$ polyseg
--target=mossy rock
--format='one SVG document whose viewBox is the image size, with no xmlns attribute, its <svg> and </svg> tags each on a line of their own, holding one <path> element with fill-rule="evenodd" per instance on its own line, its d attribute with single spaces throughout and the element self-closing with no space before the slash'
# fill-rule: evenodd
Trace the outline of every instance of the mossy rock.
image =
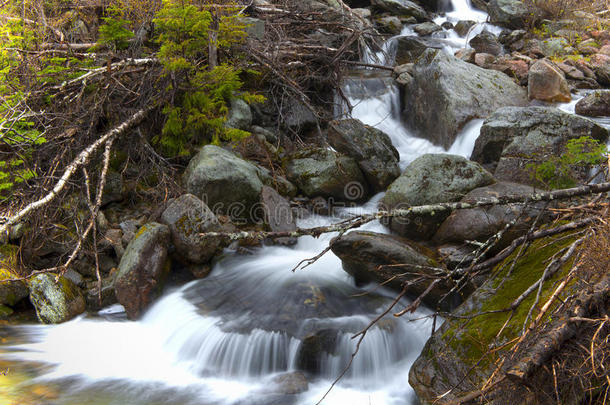
<svg viewBox="0 0 610 405">
<path fill-rule="evenodd" d="M 13 306 L 19 301 L 28 296 L 29 292 L 25 282 L 21 281 L 4 281 L 11 279 L 19 278 L 20 276 L 16 271 L 18 259 L 18 255 L 19 247 L 12 245 L 4 245 L 0 247 L 0 305 L 4 305 Z"/>
<path fill-rule="evenodd" d="M 518 254 L 519 249 L 494 269 L 492 277 L 486 282 L 465 302 L 453 314 L 460 318 L 447 319 L 442 327 L 429 339 L 421 354 L 410 370 L 409 380 L 423 404 L 430 404 L 440 395 L 453 389 L 447 400 L 454 399 L 478 388 L 492 373 L 500 356 L 513 348 L 515 340 L 520 334 L 529 310 L 535 300 L 536 292 L 529 295 L 514 312 L 504 310 L 528 288 L 539 279 L 553 256 L 576 240 L 576 235 L 562 234 L 537 240 L 524 252 L 513 267 L 512 263 Z M 545 303 L 552 293 L 557 282 L 570 271 L 572 264 L 569 260 L 557 273 L 548 279 L 543 285 L 539 303 Z M 568 287 L 564 293 L 566 296 L 574 292 Z M 476 314 L 484 314 L 468 319 L 463 318 Z M 533 311 L 533 316 L 537 316 L 537 311 Z M 468 373 L 468 379 L 463 377 Z"/>
<path fill-rule="evenodd" d="M 70 281 L 61 275 L 56 282 L 56 275 L 51 273 L 38 274 L 29 281 L 30 292 L 30 300 L 35 308 L 39 320 L 43 323 L 61 323 L 71 319 L 85 311 L 85 301 L 79 289 Z"/>
</svg>

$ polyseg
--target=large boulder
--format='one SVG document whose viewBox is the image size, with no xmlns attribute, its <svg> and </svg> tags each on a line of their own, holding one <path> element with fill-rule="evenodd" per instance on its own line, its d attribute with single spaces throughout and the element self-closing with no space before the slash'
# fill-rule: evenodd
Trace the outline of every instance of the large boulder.
<svg viewBox="0 0 610 405">
<path fill-rule="evenodd" d="M 445 220 L 435 235 L 433 239 L 437 244 L 450 243 L 462 243 L 466 241 L 479 241 L 484 242 L 504 229 L 501 240 L 496 243 L 494 251 L 504 247 L 511 241 L 529 230 L 533 222 L 540 214 L 544 212 L 546 203 L 539 202 L 527 204 L 499 204 L 488 207 L 456 210 Z M 461 202 L 472 203 L 482 200 L 507 196 L 518 196 L 525 197 L 535 194 L 535 189 L 530 186 L 508 182 L 499 182 L 488 186 L 475 189 L 462 198 Z M 539 218 L 538 223 L 543 223 L 547 216 L 542 215 L 542 222 Z M 512 225 L 507 229 L 505 228 L 508 224 Z"/>
<path fill-rule="evenodd" d="M 371 232 L 355 231 L 334 239 L 330 245 L 333 253 L 341 259 L 343 269 L 355 278 L 356 282 L 372 282 L 381 283 L 398 291 L 402 290 L 405 283 L 411 282 L 407 290 L 408 295 L 415 298 L 427 289 L 431 280 L 441 272 L 434 257 L 433 253 L 403 238 Z M 450 291 L 452 286 L 447 283 L 438 283 L 423 300 L 431 307 L 449 309 L 459 303 L 458 296 L 442 299 L 442 297 Z M 413 282 L 421 277 L 422 271 L 431 277 L 424 282 Z"/>
<path fill-rule="evenodd" d="M 153 222 L 143 225 L 138 231 L 135 237 L 128 245 L 120 262 L 117 277 L 115 283 L 115 291 L 117 300 L 125 309 L 127 316 L 131 319 L 136 319 L 151 302 L 160 291 L 165 277 L 169 271 L 169 263 L 167 253 L 167 248 L 170 242 L 170 229 L 165 225 Z"/>
<path fill-rule="evenodd" d="M 550 156 L 560 156 L 569 140 L 584 137 L 590 137 L 598 141 L 605 143 L 608 138 L 608 130 L 590 119 L 567 113 L 555 108 L 547 107 L 506 107 L 498 110 L 485 121 L 481 129 L 481 133 L 475 144 L 471 159 L 480 163 L 493 173 L 498 180 L 510 181 L 537 186 L 541 185 L 532 179 L 528 165 L 543 162 Z"/>
<path fill-rule="evenodd" d="M 43 323 L 61 323 L 67 321 L 84 312 L 86 307 L 85 301 L 79 289 L 70 281 L 61 275 L 56 282 L 56 274 L 44 273 L 35 276 L 29 281 L 30 296 L 30 300 L 34 307 L 38 318 Z"/>
<path fill-rule="evenodd" d="M 473 189 L 489 185 L 494 182 L 492 175 L 476 163 L 457 155 L 441 154 L 425 154 L 412 162 L 404 171 L 400 177 L 391 184 L 380 203 L 381 208 L 386 210 L 399 209 L 422 205 L 458 201 L 467 193 Z M 414 218 L 410 217 L 406 218 L 398 216 L 390 219 L 389 224 L 391 229 L 403 236 L 419 240 L 430 238 L 449 214 L 448 212 L 443 212 Z"/>
<path fill-rule="evenodd" d="M 176 258 L 180 261 L 186 264 L 199 264 L 209 262 L 221 247 L 221 240 L 218 238 L 203 238 L 198 234 L 208 232 L 216 232 L 222 230 L 218 220 L 214 214 L 203 201 L 191 194 L 185 194 L 172 201 L 161 215 L 160 222 L 168 226 L 171 234 L 171 239 L 176 251 Z"/>
<path fill-rule="evenodd" d="M 408 0 L 372 0 L 371 4 L 376 7 L 383 10 L 395 15 L 407 17 L 415 17 L 418 21 L 422 21 L 427 19 L 427 13 L 422 7 L 415 3 Z"/>
<path fill-rule="evenodd" d="M 251 207 L 258 202 L 263 184 L 259 177 L 259 170 L 255 165 L 240 158 L 232 153 L 214 145 L 206 145 L 200 151 L 190 162 L 184 174 L 184 182 L 189 193 L 196 196 L 209 206 L 214 213 L 222 213 L 228 215 L 237 220 L 248 219 Z"/>
<path fill-rule="evenodd" d="M 392 144 L 388 135 L 377 129 L 364 124 L 356 119 L 345 119 L 331 122 L 328 129 L 328 142 L 337 151 L 355 159 L 373 190 L 377 192 L 385 190 L 390 183 L 400 175 L 400 170 L 398 165 L 399 157 L 398 151 Z"/>
<path fill-rule="evenodd" d="M 610 116 L 610 90 L 599 90 L 601 91 L 596 91 L 590 94 L 578 101 L 575 107 L 575 112 L 581 115 L 593 117 Z"/>
<path fill-rule="evenodd" d="M 526 91 L 501 72 L 483 69 L 440 51 L 427 49 L 413 68 L 413 81 L 405 88 L 404 117 L 407 122 L 419 135 L 447 148 L 451 146 L 461 128 L 473 118 L 484 118 L 500 107 L 515 105 L 527 105 Z"/>
<path fill-rule="evenodd" d="M 570 90 L 564 74 L 562 70 L 552 62 L 543 58 L 534 63 L 530 68 L 528 74 L 528 95 L 530 99 L 534 99 L 551 102 L 567 102 L 571 100 Z"/>
<path fill-rule="evenodd" d="M 19 247 L 14 245 L 4 245 L 0 247 L 0 305 L 5 305 L 12 306 L 29 295 L 29 291 L 26 284 L 22 281 L 4 281 L 22 277 L 16 272 L 18 260 Z"/>
<path fill-rule="evenodd" d="M 264 217 L 264 221 L 271 232 L 291 232 L 296 230 L 296 222 L 293 216 L 290 203 L 271 187 L 263 186 L 261 194 L 261 201 Z M 298 240 L 294 237 L 282 237 L 272 240 L 276 243 L 284 245 L 294 245 Z"/>
<path fill-rule="evenodd" d="M 331 197 L 338 201 L 362 201 L 370 195 L 368 185 L 357 163 L 353 158 L 322 148 L 310 148 L 298 152 L 288 157 L 285 167 L 287 178 L 297 185 L 300 190 L 308 197 L 314 197 L 319 196 L 327 198 Z"/>
<path fill-rule="evenodd" d="M 490 22 L 507 28 L 514 29 L 524 28 L 526 22 L 530 16 L 530 11 L 526 5 L 520 0 L 490 0 L 487 6 Z"/>
<path fill-rule="evenodd" d="M 392 46 L 395 47 L 395 65 L 402 65 L 408 63 L 414 63 L 427 49 L 431 48 L 441 50 L 446 45 L 442 40 L 434 38 L 422 38 L 415 36 L 401 36 L 396 38 L 395 38 Z"/>
</svg>

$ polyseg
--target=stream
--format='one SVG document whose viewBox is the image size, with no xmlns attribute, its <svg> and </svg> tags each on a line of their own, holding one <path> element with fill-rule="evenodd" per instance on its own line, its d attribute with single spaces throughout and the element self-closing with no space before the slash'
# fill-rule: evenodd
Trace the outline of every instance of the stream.
<svg viewBox="0 0 610 405">
<path fill-rule="evenodd" d="M 301 405 L 317 403 L 344 369 L 356 347 L 356 340 L 351 337 L 364 328 L 393 302 L 396 293 L 373 286 L 356 287 L 351 277 L 342 270 L 340 260 L 330 252 L 305 270 L 290 271 L 296 264 L 321 252 L 335 235 L 327 234 L 318 238 L 302 237 L 294 247 L 265 246 L 245 254 L 227 251 L 208 277 L 165 292 L 138 322 L 126 321 L 121 305 L 110 306 L 96 314 L 83 315 L 64 324 L 7 326 L 1 329 L 0 368 L 8 369 L 8 374 L 0 377 L 0 398 L 8 403 L 65 404 L 98 404 Z M 432 329 L 429 311 L 423 308 L 411 315 L 398 318 L 387 316 L 368 332 L 349 370 L 323 401 L 327 405 L 409 405 L 418 403 L 408 381 L 409 368 L 420 352 Z M 423 153 L 451 153 L 469 157 L 483 121 L 474 119 L 464 129 L 449 151 L 412 135 L 401 122 L 399 89 L 391 79 L 363 70 L 345 80 L 344 91 L 353 108 L 351 116 L 386 132 L 399 152 L 401 169 Z M 375 211 L 381 194 L 362 206 L 337 210 L 333 217 L 312 216 L 298 220 L 298 227 L 324 226 L 355 214 Z M 485 14 L 471 8 L 468 0 L 452 0 L 453 10 L 434 22 L 469 19 L 481 22 L 469 34 L 470 38 L 487 26 Z M 302 383 L 290 373 L 303 367 L 316 370 L 304 393 L 294 387 Z M 465 46 L 467 40 L 448 30 L 446 35 L 447 51 L 453 51 Z M 387 63 L 391 62 L 391 38 L 385 46 L 388 55 L 365 55 Z M 369 223 L 362 229 L 388 233 L 379 223 Z M 404 299 L 396 306 L 397 312 L 409 303 Z M 407 26 L 400 35 L 416 35 Z M 574 102 L 560 107 L 572 113 Z M 345 115 L 346 108 L 338 107 L 337 116 Z"/>
</svg>

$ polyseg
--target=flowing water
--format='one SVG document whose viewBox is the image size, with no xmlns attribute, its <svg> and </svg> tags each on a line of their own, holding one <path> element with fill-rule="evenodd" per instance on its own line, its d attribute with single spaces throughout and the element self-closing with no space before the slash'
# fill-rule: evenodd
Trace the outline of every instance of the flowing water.
<svg viewBox="0 0 610 405">
<path fill-rule="evenodd" d="M 186 404 L 229 405 L 316 404 L 348 363 L 356 345 L 353 335 L 361 330 L 393 301 L 394 293 L 370 286 L 359 289 L 341 267 L 341 261 L 330 252 L 304 270 L 290 271 L 296 264 L 321 252 L 335 235 L 329 234 L 318 238 L 302 237 L 294 247 L 265 246 L 246 255 L 228 251 L 207 279 L 194 281 L 165 294 L 136 322 L 126 321 L 120 305 L 107 308 L 95 315 L 85 315 L 60 325 L 29 325 L 6 327 L 1 330 L 2 346 L 0 367 L 10 368 L 8 375 L 0 378 L 0 399 L 8 403 L 97 404 Z M 323 404 L 378 405 L 405 405 L 417 402 L 408 382 L 408 369 L 421 350 L 432 328 L 427 309 L 421 309 L 411 317 L 383 319 L 367 334 L 350 369 L 325 399 Z M 345 81 L 344 92 L 353 108 L 350 115 L 389 134 L 400 155 L 402 168 L 423 153 L 454 153 L 469 157 L 483 121 L 475 119 L 467 125 L 448 151 L 412 134 L 402 125 L 399 89 L 390 78 L 376 75 L 364 68 Z M 473 9 L 467 0 L 453 0 L 453 9 L 437 22 L 468 19 L 480 22 L 468 35 L 495 27 L 483 24 L 487 15 Z M 363 206 L 338 210 L 334 217 L 313 216 L 298 220 L 301 227 L 326 225 L 355 214 L 374 211 L 382 194 L 378 194 Z M 296 394 L 288 373 L 300 368 L 313 369 L 307 391 Z M 446 30 L 447 51 L 465 46 L 468 40 Z M 391 64 L 391 39 L 384 47 L 385 53 L 367 55 L 368 60 Z M 363 228 L 378 232 L 387 232 L 379 223 L 372 223 Z M 348 108 L 338 107 L 337 116 L 344 116 Z M 401 35 L 415 35 L 407 26 Z M 397 310 L 409 303 L 403 300 Z"/>
</svg>

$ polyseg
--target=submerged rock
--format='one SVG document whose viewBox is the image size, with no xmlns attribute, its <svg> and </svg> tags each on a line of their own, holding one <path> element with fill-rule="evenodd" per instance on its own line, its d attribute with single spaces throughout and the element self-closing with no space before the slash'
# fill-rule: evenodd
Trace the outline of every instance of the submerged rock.
<svg viewBox="0 0 610 405">
<path fill-rule="evenodd" d="M 398 165 L 399 155 L 397 150 L 392 144 L 388 135 L 377 129 L 364 124 L 356 119 L 345 119 L 330 122 L 328 130 L 328 140 L 331 146 L 337 151 L 355 159 L 367 180 L 375 192 L 383 191 L 395 179 L 400 175 L 400 170 Z"/>
<path fill-rule="evenodd" d="M 419 58 L 413 69 L 413 80 L 405 89 L 404 117 L 407 122 L 419 135 L 447 148 L 451 146 L 461 128 L 473 118 L 484 118 L 500 107 L 514 105 L 527 105 L 526 91 L 501 72 L 483 69 L 440 51 L 428 50 Z"/>
<path fill-rule="evenodd" d="M 379 205 L 386 210 L 405 208 L 412 206 L 458 201 L 467 193 L 476 188 L 485 186 L 494 182 L 492 175 L 476 163 L 457 155 L 439 154 L 425 154 L 415 160 L 408 166 L 400 177 L 391 184 Z M 430 238 L 449 214 L 448 211 L 425 216 L 404 218 L 399 216 L 392 218 L 389 222 L 390 228 L 401 235 L 418 240 Z"/>
<path fill-rule="evenodd" d="M 590 94 L 578 101 L 575 107 L 575 112 L 581 115 L 593 117 L 610 116 L 610 90 L 599 90 L 601 91 L 596 91 Z"/>
<path fill-rule="evenodd" d="M 377 282 L 401 292 L 404 283 L 411 282 L 420 277 L 422 273 L 434 277 L 444 270 L 439 268 L 432 252 L 425 249 L 407 240 L 398 237 L 371 232 L 355 231 L 334 239 L 331 243 L 331 249 L 342 261 L 343 270 L 355 277 L 356 282 Z M 424 302 L 434 308 L 440 307 L 444 309 L 450 309 L 460 303 L 458 297 L 452 296 L 442 301 L 442 297 L 452 289 L 448 283 L 440 283 L 424 298 Z M 411 297 L 415 298 L 427 289 L 429 282 L 418 282 L 409 286 L 407 293 Z"/>
<path fill-rule="evenodd" d="M 36 310 L 37 316 L 40 321 L 44 323 L 61 323 L 71 319 L 85 311 L 85 301 L 79 289 L 70 281 L 61 275 L 56 283 L 55 279 L 56 275 L 51 273 L 45 273 L 34 276 L 29 282 L 30 296 L 30 300 Z"/>
<path fill-rule="evenodd" d="M 555 108 L 547 107 L 506 107 L 498 110 L 485 121 L 481 129 L 481 133 L 475 144 L 471 159 L 480 163 L 489 170 L 494 172 L 494 176 L 499 180 L 509 181 L 536 186 L 541 186 L 531 176 L 531 171 L 526 167 L 531 163 L 536 164 L 544 161 L 550 156 L 560 156 L 569 140 L 584 137 L 590 137 L 605 144 L 608 138 L 608 130 L 590 119 L 567 113 Z M 584 181 L 589 176 L 587 172 L 582 174 L 580 181 Z"/>
<path fill-rule="evenodd" d="M 170 231 L 167 226 L 155 222 L 146 224 L 139 229 L 134 239 L 129 243 L 119 264 L 119 268 L 115 284 L 115 291 L 117 300 L 125 309 L 127 316 L 131 319 L 137 319 L 152 301 L 156 294 L 160 292 L 165 277 L 169 271 L 169 262 L 167 258 L 167 250 L 170 240 Z"/>
<path fill-rule="evenodd" d="M 370 194 L 368 185 L 358 165 L 354 159 L 323 148 L 311 148 L 295 153 L 289 157 L 285 165 L 286 173 L 289 180 L 295 183 L 304 194 L 309 197 L 321 196 L 327 198 L 331 197 L 339 201 L 352 201 L 356 202 L 365 200 Z"/>
<path fill-rule="evenodd" d="M 160 222 L 168 226 L 171 233 L 171 238 L 176 250 L 176 256 L 179 261 L 188 264 L 188 263 L 199 264 L 209 262 L 221 247 L 221 242 L 220 238 L 203 238 L 198 234 L 208 232 L 217 232 L 222 230 L 218 220 L 214 214 L 203 201 L 191 194 L 184 194 L 171 202 L 161 216 Z"/>
</svg>

